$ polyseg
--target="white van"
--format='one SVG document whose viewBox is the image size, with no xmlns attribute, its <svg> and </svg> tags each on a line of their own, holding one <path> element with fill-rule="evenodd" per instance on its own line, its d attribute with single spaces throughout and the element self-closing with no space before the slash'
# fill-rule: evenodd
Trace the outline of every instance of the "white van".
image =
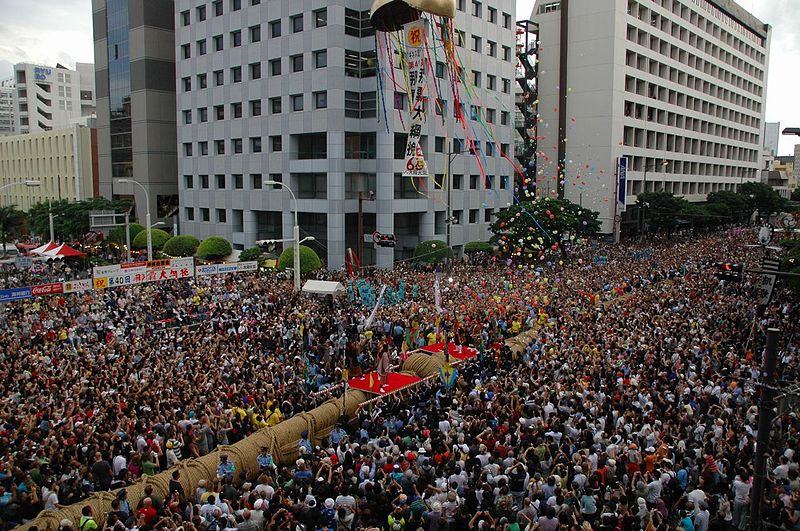
<svg viewBox="0 0 800 531">
<path fill-rule="evenodd" d="M 5 258 L 15 258 L 21 255 L 18 249 L 14 243 L 6 243 L 4 244 L 0 243 L 0 257 Z M 5 252 L 3 251 L 5 247 Z"/>
</svg>

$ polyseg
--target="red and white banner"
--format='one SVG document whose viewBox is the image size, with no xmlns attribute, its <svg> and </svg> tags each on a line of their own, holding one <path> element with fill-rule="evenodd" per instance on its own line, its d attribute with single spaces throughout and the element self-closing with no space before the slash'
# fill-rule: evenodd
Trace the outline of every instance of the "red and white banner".
<svg viewBox="0 0 800 531">
<path fill-rule="evenodd" d="M 32 296 L 48 295 L 62 293 L 63 291 L 63 283 L 51 283 L 49 284 L 37 285 L 31 287 L 31 292 Z"/>
</svg>

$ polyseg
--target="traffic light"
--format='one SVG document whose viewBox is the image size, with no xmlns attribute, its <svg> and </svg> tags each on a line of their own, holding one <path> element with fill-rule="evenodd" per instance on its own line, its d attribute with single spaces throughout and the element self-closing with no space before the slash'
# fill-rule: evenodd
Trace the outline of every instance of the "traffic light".
<svg viewBox="0 0 800 531">
<path fill-rule="evenodd" d="M 743 278 L 743 271 L 744 267 L 743 264 L 739 264 L 728 262 L 720 262 L 715 264 L 715 276 L 720 279 L 735 282 L 741 282 Z"/>
</svg>

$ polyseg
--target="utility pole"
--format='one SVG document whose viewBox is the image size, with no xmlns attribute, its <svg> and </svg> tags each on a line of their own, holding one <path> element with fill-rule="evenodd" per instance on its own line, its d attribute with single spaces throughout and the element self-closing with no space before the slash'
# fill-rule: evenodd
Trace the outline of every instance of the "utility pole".
<svg viewBox="0 0 800 531">
<path fill-rule="evenodd" d="M 364 192 L 360 191 L 358 193 L 358 246 L 357 244 L 359 265 L 363 268 L 363 247 L 364 233 L 363 210 L 363 201 L 366 200 L 373 201 L 375 198 L 375 191 L 369 191 L 367 196 L 364 195 Z"/>
<path fill-rule="evenodd" d="M 766 480 L 766 461 L 768 453 L 771 427 L 774 411 L 774 388 L 775 380 L 774 375 L 777 364 L 777 347 L 780 331 L 770 327 L 767 331 L 766 344 L 762 364 L 761 385 L 758 410 L 758 427 L 755 460 L 755 470 L 753 486 L 751 497 L 750 522 L 750 530 L 757 531 L 761 525 L 761 510 Z"/>
<path fill-rule="evenodd" d="M 455 157 L 461 154 L 461 152 L 451 153 L 451 147 L 452 141 L 448 140 L 446 143 L 447 170 L 446 171 L 446 204 L 447 208 L 446 213 L 446 242 L 448 249 L 451 247 L 451 226 L 455 220 L 454 220 L 452 215 L 451 196 L 452 189 L 451 180 L 451 164 Z"/>
</svg>

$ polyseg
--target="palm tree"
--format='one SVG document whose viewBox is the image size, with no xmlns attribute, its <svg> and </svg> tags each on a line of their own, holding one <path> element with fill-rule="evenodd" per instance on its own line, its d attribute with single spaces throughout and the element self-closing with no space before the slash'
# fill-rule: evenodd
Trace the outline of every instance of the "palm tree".
<svg viewBox="0 0 800 531">
<path fill-rule="evenodd" d="M 27 214 L 17 209 L 15 205 L 9 205 L 7 206 L 0 206 L 0 241 L 2 241 L 2 255 L 6 256 L 6 244 L 10 238 L 20 234 L 25 224 Z"/>
</svg>

